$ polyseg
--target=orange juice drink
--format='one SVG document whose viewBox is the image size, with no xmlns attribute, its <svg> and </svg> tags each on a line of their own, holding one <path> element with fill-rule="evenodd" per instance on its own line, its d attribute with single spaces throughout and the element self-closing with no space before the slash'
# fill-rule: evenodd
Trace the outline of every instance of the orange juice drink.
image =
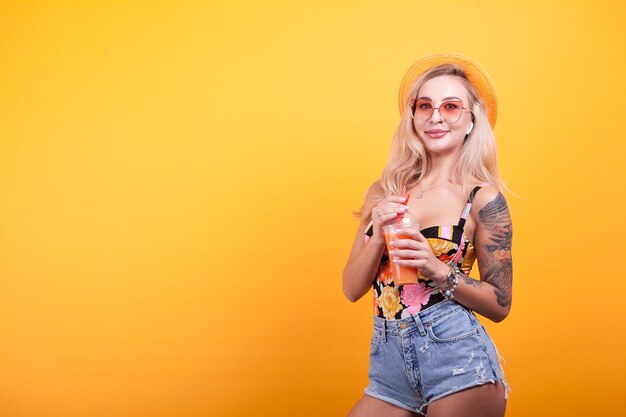
<svg viewBox="0 0 626 417">
<path fill-rule="evenodd" d="M 418 269 L 414 267 L 401 266 L 396 264 L 391 256 L 389 257 L 394 283 L 397 285 L 401 285 L 414 284 L 418 283 Z M 419 225 L 411 226 L 400 224 L 391 224 L 383 227 L 388 251 L 394 250 L 389 244 L 392 240 L 407 239 L 412 239 L 414 238 L 406 233 L 406 229 L 411 228 L 419 230 Z"/>
</svg>

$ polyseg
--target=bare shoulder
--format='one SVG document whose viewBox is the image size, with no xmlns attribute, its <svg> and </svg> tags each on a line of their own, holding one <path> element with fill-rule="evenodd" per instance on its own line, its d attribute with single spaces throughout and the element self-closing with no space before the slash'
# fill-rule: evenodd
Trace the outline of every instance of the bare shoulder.
<svg viewBox="0 0 626 417">
<path fill-rule="evenodd" d="M 478 212 L 481 209 L 486 205 L 496 199 L 500 193 L 494 186 L 490 185 L 482 185 L 475 195 L 473 202 L 473 205 Z"/>
<path fill-rule="evenodd" d="M 496 188 L 490 185 L 485 185 L 475 195 L 473 203 L 474 208 L 473 213 L 477 221 L 487 226 L 491 226 L 497 222 L 504 221 L 510 223 L 510 215 L 506 199 L 502 193 Z"/>
<path fill-rule="evenodd" d="M 375 200 L 383 197 L 384 195 L 384 191 L 378 180 L 371 184 L 367 191 L 366 200 Z"/>
<path fill-rule="evenodd" d="M 364 201 L 361 212 L 362 212 L 361 220 L 369 222 L 370 218 L 369 217 L 373 208 L 384 196 L 384 191 L 378 180 L 369 187 L 366 193 Z"/>
</svg>

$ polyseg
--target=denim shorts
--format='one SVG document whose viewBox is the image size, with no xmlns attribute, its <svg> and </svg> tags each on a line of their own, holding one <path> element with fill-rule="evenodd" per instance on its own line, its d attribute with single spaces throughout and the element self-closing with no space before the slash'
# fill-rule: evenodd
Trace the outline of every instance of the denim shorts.
<svg viewBox="0 0 626 417">
<path fill-rule="evenodd" d="M 500 381 L 504 382 L 506 399 L 510 389 L 505 379 L 496 346 L 471 310 L 453 300 L 445 300 L 410 317 L 398 320 L 388 320 L 374 316 L 374 329 L 370 345 L 369 385 L 365 389 L 365 394 L 414 412 L 426 415 L 428 405 L 433 401 L 459 391 L 475 386 Z"/>
</svg>

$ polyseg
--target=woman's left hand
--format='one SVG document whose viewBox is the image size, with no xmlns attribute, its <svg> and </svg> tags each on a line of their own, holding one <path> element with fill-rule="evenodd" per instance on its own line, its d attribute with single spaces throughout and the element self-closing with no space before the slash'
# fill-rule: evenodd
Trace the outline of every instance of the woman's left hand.
<svg viewBox="0 0 626 417">
<path fill-rule="evenodd" d="M 413 237 L 413 239 L 398 239 L 390 242 L 391 247 L 395 248 L 389 252 L 389 256 L 393 257 L 394 261 L 397 265 L 409 267 L 418 268 L 421 275 L 432 280 L 436 284 L 442 283 L 448 271 L 448 266 L 436 258 L 427 239 L 418 231 L 406 230 L 403 232 Z"/>
</svg>

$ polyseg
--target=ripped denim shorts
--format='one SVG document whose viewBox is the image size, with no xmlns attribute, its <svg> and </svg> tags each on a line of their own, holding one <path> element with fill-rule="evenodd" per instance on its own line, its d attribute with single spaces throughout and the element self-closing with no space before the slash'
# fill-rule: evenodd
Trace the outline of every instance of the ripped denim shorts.
<svg viewBox="0 0 626 417">
<path fill-rule="evenodd" d="M 370 346 L 369 384 L 365 390 L 365 394 L 414 412 L 426 415 L 428 403 L 451 394 L 474 386 L 501 381 L 505 384 L 505 399 L 510 389 L 504 377 L 496 346 L 471 310 L 455 301 L 445 300 L 410 317 L 398 320 L 387 320 L 374 316 L 374 329 Z"/>
</svg>

